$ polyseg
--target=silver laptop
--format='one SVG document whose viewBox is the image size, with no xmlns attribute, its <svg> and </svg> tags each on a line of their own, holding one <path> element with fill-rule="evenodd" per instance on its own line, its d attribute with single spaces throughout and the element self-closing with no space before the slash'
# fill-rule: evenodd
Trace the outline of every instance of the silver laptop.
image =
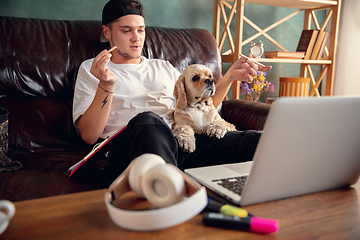
<svg viewBox="0 0 360 240">
<path fill-rule="evenodd" d="M 268 116 L 254 156 L 253 161 L 249 162 L 188 169 L 184 171 L 213 191 L 242 206 L 307 194 L 349 186 L 357 182 L 360 172 L 360 97 L 323 97 L 319 98 L 280 98 L 273 103 Z M 239 189 L 243 184 L 243 190 Z"/>
</svg>

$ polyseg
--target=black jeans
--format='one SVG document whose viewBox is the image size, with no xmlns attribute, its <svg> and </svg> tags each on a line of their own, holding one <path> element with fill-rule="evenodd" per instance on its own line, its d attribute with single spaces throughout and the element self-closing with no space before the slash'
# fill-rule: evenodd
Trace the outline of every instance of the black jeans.
<svg viewBox="0 0 360 240">
<path fill-rule="evenodd" d="M 160 116 L 152 112 L 145 112 L 137 115 L 129 122 L 127 128 L 120 134 L 109 153 L 109 161 L 111 169 L 117 174 L 120 174 L 129 164 L 133 159 L 145 153 L 153 153 L 162 157 L 166 162 L 174 165 L 181 169 L 196 167 L 248 161 L 252 160 L 255 150 L 261 134 L 256 131 L 241 131 L 229 132 L 221 139 L 213 139 L 204 134 L 196 135 L 196 150 L 192 153 L 183 152 L 178 146 L 177 140 L 174 136 L 172 131 Z"/>
</svg>

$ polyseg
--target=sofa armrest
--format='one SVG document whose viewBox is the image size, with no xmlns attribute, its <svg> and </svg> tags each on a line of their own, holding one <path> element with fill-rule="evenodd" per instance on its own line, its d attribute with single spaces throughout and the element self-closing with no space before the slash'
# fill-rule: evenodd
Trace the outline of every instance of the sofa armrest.
<svg viewBox="0 0 360 240">
<path fill-rule="evenodd" d="M 262 130 L 269 111 L 271 105 L 269 104 L 257 102 L 235 99 L 230 100 L 223 101 L 221 113 L 222 117 L 227 121 L 235 125 L 237 130 Z"/>
</svg>

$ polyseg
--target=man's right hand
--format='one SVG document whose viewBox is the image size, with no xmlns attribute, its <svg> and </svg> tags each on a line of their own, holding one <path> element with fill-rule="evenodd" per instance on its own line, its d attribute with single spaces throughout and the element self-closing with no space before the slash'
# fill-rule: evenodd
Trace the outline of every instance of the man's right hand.
<svg viewBox="0 0 360 240">
<path fill-rule="evenodd" d="M 117 79 L 115 75 L 110 71 L 107 65 L 110 61 L 111 55 L 106 49 L 97 55 L 93 61 L 92 65 L 90 69 L 90 73 L 94 76 L 100 81 L 99 84 L 102 87 L 98 87 L 93 101 L 89 107 L 84 113 L 83 115 L 78 118 L 77 123 L 82 139 L 88 144 L 93 145 L 103 132 L 109 117 L 113 95 L 114 90 Z"/>
<path fill-rule="evenodd" d="M 107 65 L 108 64 L 110 60 L 112 55 L 106 50 L 104 50 L 98 54 L 95 58 L 92 64 L 90 71 L 90 73 L 94 75 L 101 83 L 105 87 L 109 85 L 113 85 L 116 83 L 117 79 L 115 75 L 110 71 Z"/>
</svg>

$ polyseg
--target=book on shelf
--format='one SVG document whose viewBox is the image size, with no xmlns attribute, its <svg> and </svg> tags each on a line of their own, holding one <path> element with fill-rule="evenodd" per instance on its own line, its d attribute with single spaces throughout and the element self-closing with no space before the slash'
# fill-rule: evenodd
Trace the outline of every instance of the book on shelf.
<svg viewBox="0 0 360 240">
<path fill-rule="evenodd" d="M 309 60 L 311 56 L 313 50 L 317 37 L 319 31 L 317 30 L 303 30 L 297 47 L 296 52 L 305 52 L 304 60 Z"/>
<path fill-rule="evenodd" d="M 314 60 L 315 59 L 317 60 L 322 58 L 325 48 L 327 45 L 328 41 L 330 37 L 330 32 L 326 32 L 324 37 L 322 41 L 321 40 L 321 44 L 318 52 L 316 56 L 314 56 Z"/>
<path fill-rule="evenodd" d="M 310 60 L 316 60 L 321 58 L 320 53 L 320 49 L 321 51 L 322 46 L 325 47 L 327 40 L 330 34 L 329 32 L 325 31 L 319 31 L 318 36 L 315 43 L 311 56 Z M 325 45 L 322 44 L 325 42 Z M 323 53 L 323 50 L 322 51 Z"/>
<path fill-rule="evenodd" d="M 67 172 L 70 172 L 69 177 L 70 177 L 76 173 L 82 167 L 86 164 L 97 161 L 99 159 L 108 152 L 111 148 L 111 143 L 113 142 L 112 140 L 116 139 L 123 130 L 126 129 L 126 125 L 117 131 L 112 135 L 106 138 L 102 141 L 95 145 L 91 151 L 82 159 L 78 162 L 70 167 Z"/>
<path fill-rule="evenodd" d="M 265 58 L 291 58 L 300 59 L 304 58 L 305 54 L 305 52 L 294 52 L 276 51 L 267 51 L 269 52 L 265 52 Z"/>
</svg>

